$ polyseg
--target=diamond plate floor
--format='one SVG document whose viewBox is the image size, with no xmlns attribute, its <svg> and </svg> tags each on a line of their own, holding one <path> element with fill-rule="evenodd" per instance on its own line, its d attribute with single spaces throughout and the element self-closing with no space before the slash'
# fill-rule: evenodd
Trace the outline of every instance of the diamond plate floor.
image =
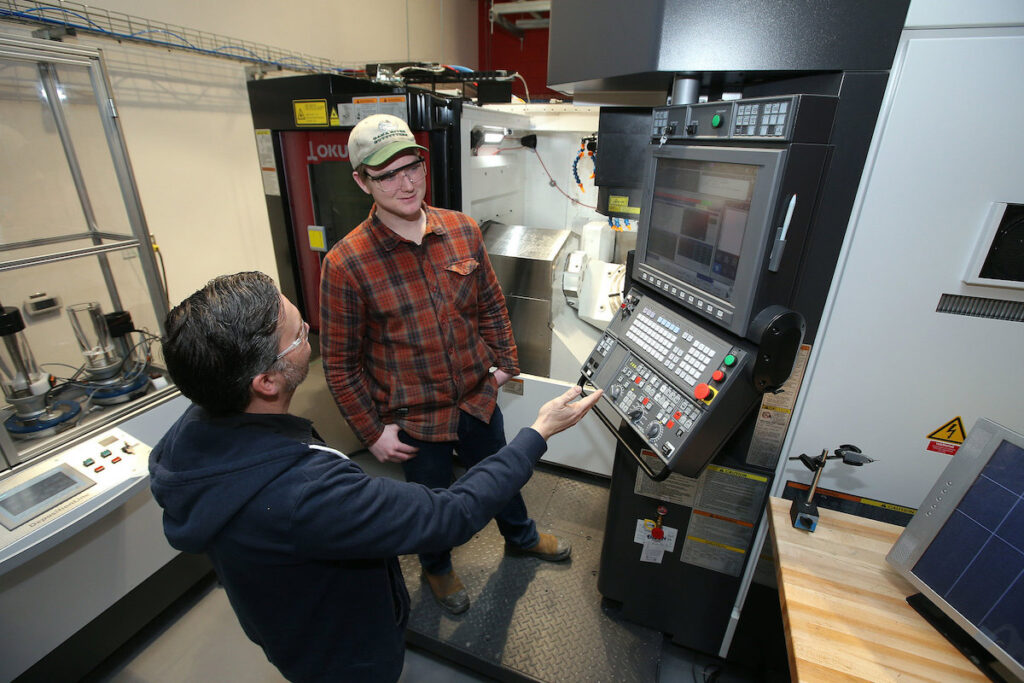
<svg viewBox="0 0 1024 683">
<path fill-rule="evenodd" d="M 493 521 L 464 545 L 453 550 L 453 563 L 471 598 L 471 609 L 462 615 L 451 616 L 436 605 L 425 582 L 421 581 L 419 562 L 414 554 L 400 558 L 412 601 L 408 641 L 499 680 L 557 682 L 656 681 L 662 642 L 661 633 L 618 619 L 613 611 L 603 608 L 597 582 L 608 498 L 607 487 L 559 471 L 557 475 L 538 469 L 523 490 L 523 496 L 539 530 L 568 538 L 574 547 L 571 559 L 563 563 L 548 563 L 535 558 L 504 556 L 504 542 Z"/>
</svg>

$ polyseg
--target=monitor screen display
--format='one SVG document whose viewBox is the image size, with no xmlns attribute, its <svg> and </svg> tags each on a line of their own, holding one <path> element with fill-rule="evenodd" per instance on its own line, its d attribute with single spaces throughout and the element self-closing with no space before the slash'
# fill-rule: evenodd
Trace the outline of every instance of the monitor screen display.
<svg viewBox="0 0 1024 683">
<path fill-rule="evenodd" d="M 942 611 L 1017 676 L 1024 674 L 1024 437 L 988 420 L 980 419 L 889 554 L 889 561 L 909 579 L 935 607 Z"/>
<path fill-rule="evenodd" d="M 655 170 L 646 251 L 646 263 L 666 274 L 726 301 L 731 300 L 742 253 L 741 249 L 746 235 L 752 200 L 759 170 L 757 165 L 688 159 L 661 158 Z"/>
<path fill-rule="evenodd" d="M 1024 449 L 1003 440 L 978 476 L 912 569 L 913 573 L 934 590 L 936 594 L 972 623 L 1017 661 L 1024 662 Z"/>
</svg>

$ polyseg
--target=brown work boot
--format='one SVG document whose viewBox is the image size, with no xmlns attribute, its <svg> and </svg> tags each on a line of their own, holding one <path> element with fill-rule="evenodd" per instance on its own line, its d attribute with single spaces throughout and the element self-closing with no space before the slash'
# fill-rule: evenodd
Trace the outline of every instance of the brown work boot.
<svg viewBox="0 0 1024 683">
<path fill-rule="evenodd" d="M 533 556 L 546 561 L 557 562 L 569 558 L 572 549 L 570 543 L 551 534 L 539 533 L 538 543 L 528 548 L 520 548 L 506 543 L 506 553 L 517 555 Z"/>
<path fill-rule="evenodd" d="M 430 574 L 423 570 L 422 575 L 427 582 L 437 603 L 451 614 L 459 614 L 466 611 L 470 605 L 470 600 L 463 584 L 453 569 L 450 573 L 438 575 Z"/>
</svg>

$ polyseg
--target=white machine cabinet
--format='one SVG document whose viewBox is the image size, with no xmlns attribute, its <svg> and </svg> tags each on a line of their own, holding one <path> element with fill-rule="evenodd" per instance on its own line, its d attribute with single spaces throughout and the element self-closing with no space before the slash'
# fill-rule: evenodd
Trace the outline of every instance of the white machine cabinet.
<svg viewBox="0 0 1024 683">
<path fill-rule="evenodd" d="M 987 2 L 971 6 L 913 3 L 895 61 L 839 265 L 776 479 L 779 491 L 786 481 L 810 482 L 810 472 L 789 458 L 853 443 L 876 461 L 865 467 L 828 466 L 819 485 L 826 488 L 916 509 L 948 462 L 951 453 L 980 416 L 1019 430 L 1024 429 L 1024 283 L 1018 255 L 1016 280 L 978 277 L 982 254 L 988 253 L 999 218 L 1024 204 L 1024 128 L 1018 123 L 1024 107 L 1024 86 L 1017 72 L 1024 61 L 1024 12 L 1019 3 Z M 953 24 L 942 29 L 943 11 L 951 13 Z M 1024 230 L 1019 223 L 1014 229 L 1018 245 Z"/>
</svg>

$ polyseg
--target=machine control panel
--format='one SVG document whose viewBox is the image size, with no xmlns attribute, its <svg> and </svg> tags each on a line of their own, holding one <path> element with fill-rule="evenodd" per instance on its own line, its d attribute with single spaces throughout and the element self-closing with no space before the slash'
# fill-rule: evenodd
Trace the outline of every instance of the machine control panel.
<svg viewBox="0 0 1024 683">
<path fill-rule="evenodd" d="M 824 128 L 797 131 L 797 121 L 802 109 L 810 109 L 804 115 L 804 119 L 818 115 L 820 110 L 835 106 L 826 98 L 804 95 L 791 95 L 671 106 L 653 110 L 651 140 L 662 143 L 695 140 L 755 140 L 775 142 L 824 142 L 828 135 Z"/>
<path fill-rule="evenodd" d="M 56 454 L 39 460 L 0 479 L 0 575 L 72 535 L 80 528 L 99 518 L 107 508 L 112 509 L 128 497 L 147 485 L 149 447 L 118 428 L 103 431 Z"/>
<path fill-rule="evenodd" d="M 699 455 L 700 466 L 679 467 L 680 460 L 691 445 L 695 435 L 714 414 L 718 406 L 729 403 L 729 395 L 734 391 L 747 399 L 750 389 L 732 389 L 748 382 L 749 366 L 755 358 L 751 348 L 740 340 L 730 341 L 722 334 L 712 332 L 635 289 L 627 295 L 617 315 L 585 363 L 581 372 L 594 385 L 605 390 L 605 397 L 646 444 L 671 468 L 677 471 L 700 469 L 706 461 Z"/>
</svg>

